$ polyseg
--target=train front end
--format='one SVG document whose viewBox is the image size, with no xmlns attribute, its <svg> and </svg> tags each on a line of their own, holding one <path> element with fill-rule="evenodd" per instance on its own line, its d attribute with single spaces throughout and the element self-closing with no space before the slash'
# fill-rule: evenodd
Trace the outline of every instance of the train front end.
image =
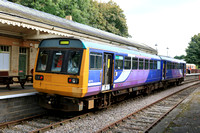
<svg viewBox="0 0 200 133">
<path fill-rule="evenodd" d="M 46 39 L 40 43 L 34 69 L 34 79 L 33 86 L 39 93 L 39 104 L 44 107 L 50 109 L 56 109 L 66 111 L 79 111 L 83 110 L 83 101 L 79 99 L 84 97 L 87 92 L 87 88 L 88 82 L 82 79 L 88 79 L 88 66 L 89 62 L 88 51 L 80 40 L 76 39 Z"/>
</svg>

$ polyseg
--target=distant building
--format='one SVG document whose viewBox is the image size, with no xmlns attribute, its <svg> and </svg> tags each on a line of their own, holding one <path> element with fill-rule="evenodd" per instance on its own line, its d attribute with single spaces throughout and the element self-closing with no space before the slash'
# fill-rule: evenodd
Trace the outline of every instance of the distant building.
<svg viewBox="0 0 200 133">
<path fill-rule="evenodd" d="M 186 69 L 197 69 L 195 64 L 186 64 Z"/>
</svg>

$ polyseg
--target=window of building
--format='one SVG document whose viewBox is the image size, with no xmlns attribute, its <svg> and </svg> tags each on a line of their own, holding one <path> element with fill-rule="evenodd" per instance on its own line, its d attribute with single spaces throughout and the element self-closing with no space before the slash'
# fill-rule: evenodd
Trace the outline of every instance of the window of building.
<svg viewBox="0 0 200 133">
<path fill-rule="evenodd" d="M 95 70 L 103 69 L 102 68 L 102 54 L 100 53 L 90 53 L 90 69 Z"/>
<path fill-rule="evenodd" d="M 149 69 L 149 60 L 146 60 L 145 58 L 145 68 L 146 70 Z"/>
<path fill-rule="evenodd" d="M 115 69 L 122 70 L 123 68 L 123 56 L 115 56 Z"/>
<path fill-rule="evenodd" d="M 21 54 L 26 54 L 27 52 L 27 48 L 20 47 L 19 52 Z"/>
<path fill-rule="evenodd" d="M 143 60 L 143 59 L 139 59 L 139 69 L 143 69 L 143 63 L 144 65 Z"/>
<path fill-rule="evenodd" d="M 5 52 L 9 52 L 9 46 L 0 46 L 0 53 Z"/>
<path fill-rule="evenodd" d="M 132 58 L 132 69 L 138 69 L 138 58 Z"/>
<path fill-rule="evenodd" d="M 9 71 L 9 65 L 10 57 L 9 50 L 9 46 L 0 46 L 0 70 L 7 71 Z"/>
<path fill-rule="evenodd" d="M 125 57 L 124 65 L 124 69 L 131 69 L 131 57 Z"/>
</svg>

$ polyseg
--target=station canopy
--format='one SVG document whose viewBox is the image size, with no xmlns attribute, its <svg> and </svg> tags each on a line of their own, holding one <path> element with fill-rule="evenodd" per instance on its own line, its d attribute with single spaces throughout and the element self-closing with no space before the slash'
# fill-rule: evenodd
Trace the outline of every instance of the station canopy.
<svg viewBox="0 0 200 133">
<path fill-rule="evenodd" d="M 69 20 L 43 12 L 33 9 L 17 4 L 10 2 L 2 0 L 0 2 L 0 34 L 5 34 L 15 36 L 19 38 L 33 40 L 39 40 L 48 38 L 63 37 L 72 37 L 81 39 L 85 39 L 97 41 L 104 42 L 115 45 L 124 45 L 129 47 L 133 47 L 139 50 L 150 53 L 154 54 L 158 54 L 156 50 L 144 44 L 140 43 L 138 43 L 130 39 L 119 36 L 108 32 L 97 29 L 92 27 Z"/>
</svg>

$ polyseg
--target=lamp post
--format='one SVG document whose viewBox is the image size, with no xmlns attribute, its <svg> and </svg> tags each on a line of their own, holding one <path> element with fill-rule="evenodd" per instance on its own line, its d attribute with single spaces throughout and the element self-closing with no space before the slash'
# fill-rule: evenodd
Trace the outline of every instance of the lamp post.
<svg viewBox="0 0 200 133">
<path fill-rule="evenodd" d="M 168 57 L 168 52 L 169 48 L 167 46 L 166 50 L 167 48 L 167 55 Z"/>
<path fill-rule="evenodd" d="M 159 55 L 158 54 L 157 46 L 159 45 L 155 44 L 157 54 L 155 55 Z"/>
<path fill-rule="evenodd" d="M 159 45 L 155 44 L 156 50 L 157 52 L 157 46 Z"/>
</svg>

